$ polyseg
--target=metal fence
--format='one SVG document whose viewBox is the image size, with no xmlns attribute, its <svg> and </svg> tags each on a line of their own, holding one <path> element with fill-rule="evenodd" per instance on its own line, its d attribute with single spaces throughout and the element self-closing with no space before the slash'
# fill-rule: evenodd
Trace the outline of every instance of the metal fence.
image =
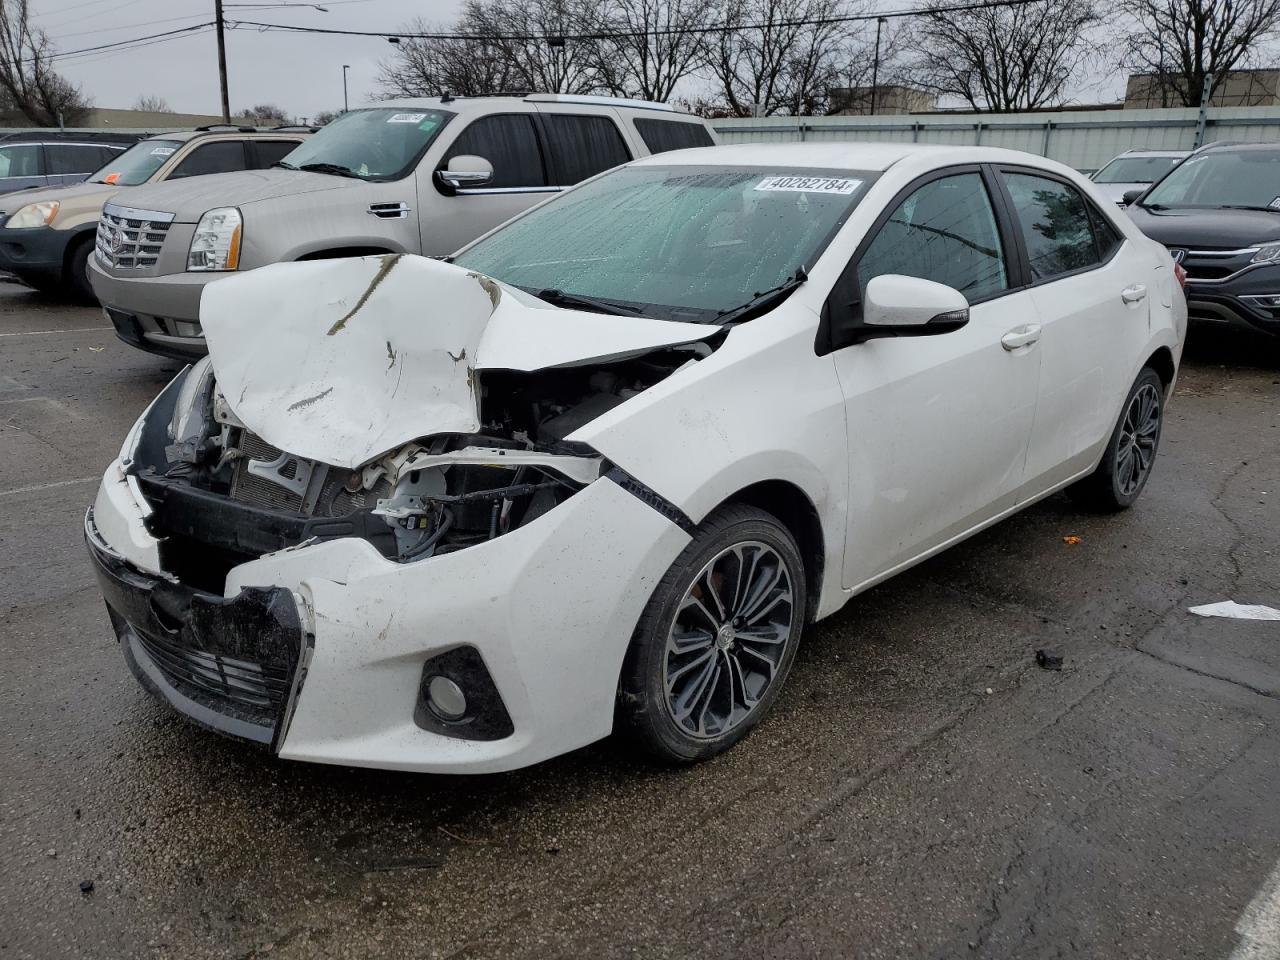
<svg viewBox="0 0 1280 960">
<path fill-rule="evenodd" d="M 778 117 L 715 120 L 713 124 L 723 143 L 867 141 L 910 142 L 1004 147 L 1046 156 L 1082 170 L 1095 170 L 1126 149 L 1192 149 L 1199 120 L 1199 111 L 1194 108 L 1079 111 L 1013 114 L 945 114 L 882 116 Z M 1223 141 L 1280 142 L 1280 107 L 1219 107 L 1206 110 L 1204 142 Z"/>
</svg>

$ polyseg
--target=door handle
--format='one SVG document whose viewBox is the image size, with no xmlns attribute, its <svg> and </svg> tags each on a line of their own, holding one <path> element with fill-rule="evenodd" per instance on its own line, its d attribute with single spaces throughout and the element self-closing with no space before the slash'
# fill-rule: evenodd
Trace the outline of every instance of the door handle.
<svg viewBox="0 0 1280 960">
<path fill-rule="evenodd" d="M 1141 284 L 1136 284 L 1124 289 L 1121 293 L 1123 303 L 1136 303 L 1144 299 L 1147 294 L 1147 289 L 1145 285 Z"/>
<path fill-rule="evenodd" d="M 1042 326 L 1037 323 L 1029 323 L 1014 328 L 1007 332 L 1001 339 L 1001 344 L 1008 352 L 1033 344 L 1039 340 L 1042 332 Z"/>
</svg>

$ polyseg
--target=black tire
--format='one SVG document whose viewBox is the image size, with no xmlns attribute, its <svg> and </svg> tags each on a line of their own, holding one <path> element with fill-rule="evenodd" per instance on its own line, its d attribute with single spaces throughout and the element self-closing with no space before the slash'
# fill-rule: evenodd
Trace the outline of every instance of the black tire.
<svg viewBox="0 0 1280 960">
<path fill-rule="evenodd" d="M 673 764 L 687 764 L 720 754 L 742 739 L 770 711 L 794 660 L 805 618 L 807 591 L 803 563 L 794 537 L 778 519 L 763 510 L 745 505 L 732 505 L 716 511 L 697 528 L 692 539 L 656 587 L 641 616 L 623 663 L 615 727 L 654 757 Z M 704 682 L 705 702 L 695 719 L 701 694 L 695 695 L 699 678 L 712 671 L 715 677 Z M 689 705 L 689 717 L 677 720 L 681 705 Z M 668 667 L 675 687 L 668 688 Z M 683 629 L 676 638 L 677 616 Z M 697 662 L 709 652 L 705 667 Z M 724 593 L 707 596 L 707 589 Z"/>
<path fill-rule="evenodd" d="M 1101 512 L 1117 512 L 1128 508 L 1137 500 L 1150 476 L 1158 449 L 1166 397 L 1164 383 L 1153 369 L 1145 366 L 1128 393 L 1102 459 L 1093 473 L 1067 488 L 1066 492 L 1075 502 L 1087 508 Z M 1150 430 L 1140 423 L 1141 430 L 1135 430 L 1135 417 L 1143 418 L 1140 398 L 1155 400 L 1154 429 Z M 1141 469 L 1136 476 L 1127 465 L 1138 465 Z"/>
<path fill-rule="evenodd" d="M 89 280 L 89 258 L 93 249 L 93 237 L 89 236 L 76 241 L 67 257 L 66 278 L 67 289 L 77 301 L 89 304 L 97 304 L 97 299 Z"/>
</svg>

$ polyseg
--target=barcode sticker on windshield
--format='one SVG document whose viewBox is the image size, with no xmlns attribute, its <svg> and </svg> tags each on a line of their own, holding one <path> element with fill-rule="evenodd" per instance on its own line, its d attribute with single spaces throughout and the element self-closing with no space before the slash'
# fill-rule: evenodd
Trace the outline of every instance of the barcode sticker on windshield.
<svg viewBox="0 0 1280 960">
<path fill-rule="evenodd" d="M 420 123 L 428 116 L 424 113 L 403 113 L 391 115 L 387 120 L 386 123 L 411 123 L 415 124 Z"/>
<path fill-rule="evenodd" d="M 1276 196 L 1268 205 L 1268 206 L 1274 209 L 1280 209 L 1280 196 Z"/>
<path fill-rule="evenodd" d="M 776 176 L 763 179 L 754 189 L 760 191 L 772 191 L 822 193 L 848 195 L 854 193 L 862 184 L 861 179 L 794 176 Z"/>
<path fill-rule="evenodd" d="M 175 152 L 176 148 L 168 147 L 155 147 L 149 154 L 153 156 L 167 157 L 171 155 Z"/>
</svg>

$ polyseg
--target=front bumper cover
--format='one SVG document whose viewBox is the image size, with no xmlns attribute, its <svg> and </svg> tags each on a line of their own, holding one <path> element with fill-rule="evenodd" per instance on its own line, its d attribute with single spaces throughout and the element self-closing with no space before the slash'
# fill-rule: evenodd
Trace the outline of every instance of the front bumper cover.
<svg viewBox="0 0 1280 960">
<path fill-rule="evenodd" d="M 21 278 L 47 282 L 56 282 L 62 280 L 64 259 L 70 240 L 81 235 L 73 231 L 55 229 L 47 226 L 29 228 L 0 228 L 0 269 L 11 273 Z"/>
<path fill-rule="evenodd" d="M 199 307 L 204 285 L 230 275 L 226 273 L 188 273 L 154 276 L 117 276 L 107 272 L 95 258 L 91 258 L 89 268 L 90 281 L 95 294 L 104 307 L 105 315 L 115 328 L 117 336 L 123 341 L 146 351 L 186 361 L 193 361 L 208 353 L 199 322 Z"/>
<path fill-rule="evenodd" d="M 295 599 L 288 589 L 247 587 L 230 599 L 202 591 L 142 571 L 111 550 L 97 529 L 92 507 L 85 519 L 85 539 L 114 630 L 133 674 L 150 693 L 195 721 L 218 732 L 275 747 L 282 736 L 311 642 L 304 630 Z"/>
</svg>

